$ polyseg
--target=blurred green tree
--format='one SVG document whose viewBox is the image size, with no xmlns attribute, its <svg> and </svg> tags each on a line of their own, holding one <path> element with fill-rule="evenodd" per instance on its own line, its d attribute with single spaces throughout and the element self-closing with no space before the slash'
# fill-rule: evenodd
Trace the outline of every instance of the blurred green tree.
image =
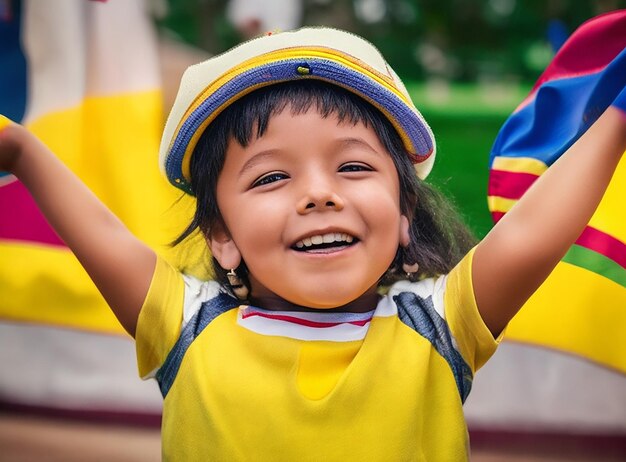
<svg viewBox="0 0 626 462">
<path fill-rule="evenodd" d="M 602 12 L 626 7 L 625 0 L 364 0 L 299 0 L 304 2 L 303 24 L 339 27 L 362 35 L 378 46 L 397 72 L 407 78 L 416 79 L 439 78 L 459 82 L 471 82 L 495 78 L 512 78 L 526 82 L 534 81 L 554 52 L 550 39 L 555 42 L 555 34 L 567 35 L 585 20 Z M 168 15 L 159 21 L 160 26 L 174 32 L 183 40 L 213 53 L 218 53 L 238 43 L 241 39 L 234 27 L 227 20 L 225 12 L 228 0 L 168 0 Z"/>
</svg>

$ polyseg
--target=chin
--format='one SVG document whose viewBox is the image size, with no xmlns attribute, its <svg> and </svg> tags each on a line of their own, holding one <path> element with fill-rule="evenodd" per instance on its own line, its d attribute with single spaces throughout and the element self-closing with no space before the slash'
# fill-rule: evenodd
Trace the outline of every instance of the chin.
<svg viewBox="0 0 626 462">
<path fill-rule="evenodd" d="M 330 310 L 345 307 L 359 301 L 363 298 L 376 294 L 376 290 L 367 290 L 363 292 L 352 292 L 347 293 L 341 290 L 335 290 L 329 289 L 320 294 L 320 292 L 308 294 L 304 296 L 297 297 L 299 300 L 297 304 L 303 306 L 310 308 L 322 310 Z M 376 309 L 375 304 L 370 309 Z"/>
</svg>

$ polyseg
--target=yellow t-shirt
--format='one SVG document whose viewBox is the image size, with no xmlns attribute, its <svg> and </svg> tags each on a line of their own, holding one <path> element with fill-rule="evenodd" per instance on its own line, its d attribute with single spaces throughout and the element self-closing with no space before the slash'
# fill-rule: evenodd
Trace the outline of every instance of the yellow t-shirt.
<svg viewBox="0 0 626 462">
<path fill-rule="evenodd" d="M 164 401 L 162 433 L 164 459 L 178 460 L 261 461 L 337 461 L 356 460 L 379 461 L 455 461 L 468 459 L 468 437 L 461 404 L 470 387 L 472 375 L 495 351 L 496 343 L 477 312 L 471 284 L 471 252 L 449 275 L 416 283 L 402 282 L 395 284 L 370 313 L 276 312 L 245 306 L 231 308 L 213 318 L 187 349 Z M 203 302 L 213 298 L 220 289 L 214 281 L 205 283 L 183 276 L 160 259 L 148 296 L 141 311 L 137 331 L 137 350 L 140 372 L 145 378 L 159 371 L 180 335 L 181 327 L 200 311 Z"/>
</svg>

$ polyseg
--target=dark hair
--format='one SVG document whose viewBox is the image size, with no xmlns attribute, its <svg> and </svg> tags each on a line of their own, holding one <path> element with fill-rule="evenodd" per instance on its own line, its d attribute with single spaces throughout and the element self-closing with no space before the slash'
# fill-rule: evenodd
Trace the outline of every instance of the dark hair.
<svg viewBox="0 0 626 462">
<path fill-rule="evenodd" d="M 179 244 L 198 229 L 206 237 L 210 236 L 213 227 L 223 222 L 218 206 L 216 193 L 218 178 L 224 164 L 228 143 L 235 140 L 245 147 L 255 138 L 261 137 L 265 132 L 271 117 L 280 113 L 288 107 L 293 115 L 304 113 L 313 108 L 323 117 L 336 116 L 340 122 L 354 124 L 360 123 L 373 128 L 393 159 L 399 178 L 401 212 L 409 217 L 411 242 L 408 247 L 399 249 L 390 268 L 379 283 L 385 285 L 406 277 L 402 268 L 403 262 L 419 264 L 419 269 L 412 279 L 434 276 L 449 272 L 474 244 L 475 240 L 450 202 L 432 186 L 418 179 L 410 159 L 398 134 L 389 121 L 378 109 L 360 97 L 337 86 L 315 80 L 308 80 L 272 85 L 252 92 L 232 104 L 216 117 L 201 136 L 192 156 L 190 164 L 191 188 L 196 198 L 196 210 L 192 221 L 174 243 Z M 227 285 L 226 271 L 213 259 L 213 270 L 216 281 Z M 248 285 L 245 261 L 238 270 L 238 274 Z"/>
</svg>

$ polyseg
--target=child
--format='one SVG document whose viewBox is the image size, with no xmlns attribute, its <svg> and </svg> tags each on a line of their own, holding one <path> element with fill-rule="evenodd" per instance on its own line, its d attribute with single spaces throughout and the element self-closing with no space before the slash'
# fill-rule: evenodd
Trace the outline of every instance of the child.
<svg viewBox="0 0 626 462">
<path fill-rule="evenodd" d="M 133 236 L 42 144 L 19 125 L 7 122 L 0 132 L 0 168 L 12 172 L 28 187 L 53 227 L 75 253 L 127 331 L 136 338 L 140 374 L 157 378 L 164 397 L 163 458 L 180 460 L 467 460 L 467 431 L 461 410 L 475 371 L 490 357 L 506 324 L 551 271 L 591 217 L 626 147 L 626 92 L 622 92 L 597 121 L 477 246 L 440 198 L 421 181 L 432 167 L 436 147 L 429 127 L 413 105 L 403 85 L 372 45 L 350 33 L 315 27 L 258 38 L 187 70 L 164 132 L 160 162 L 170 182 L 198 199 L 195 217 L 178 242 L 199 228 L 212 252 L 216 281 L 203 282 L 179 273 Z"/>
</svg>

